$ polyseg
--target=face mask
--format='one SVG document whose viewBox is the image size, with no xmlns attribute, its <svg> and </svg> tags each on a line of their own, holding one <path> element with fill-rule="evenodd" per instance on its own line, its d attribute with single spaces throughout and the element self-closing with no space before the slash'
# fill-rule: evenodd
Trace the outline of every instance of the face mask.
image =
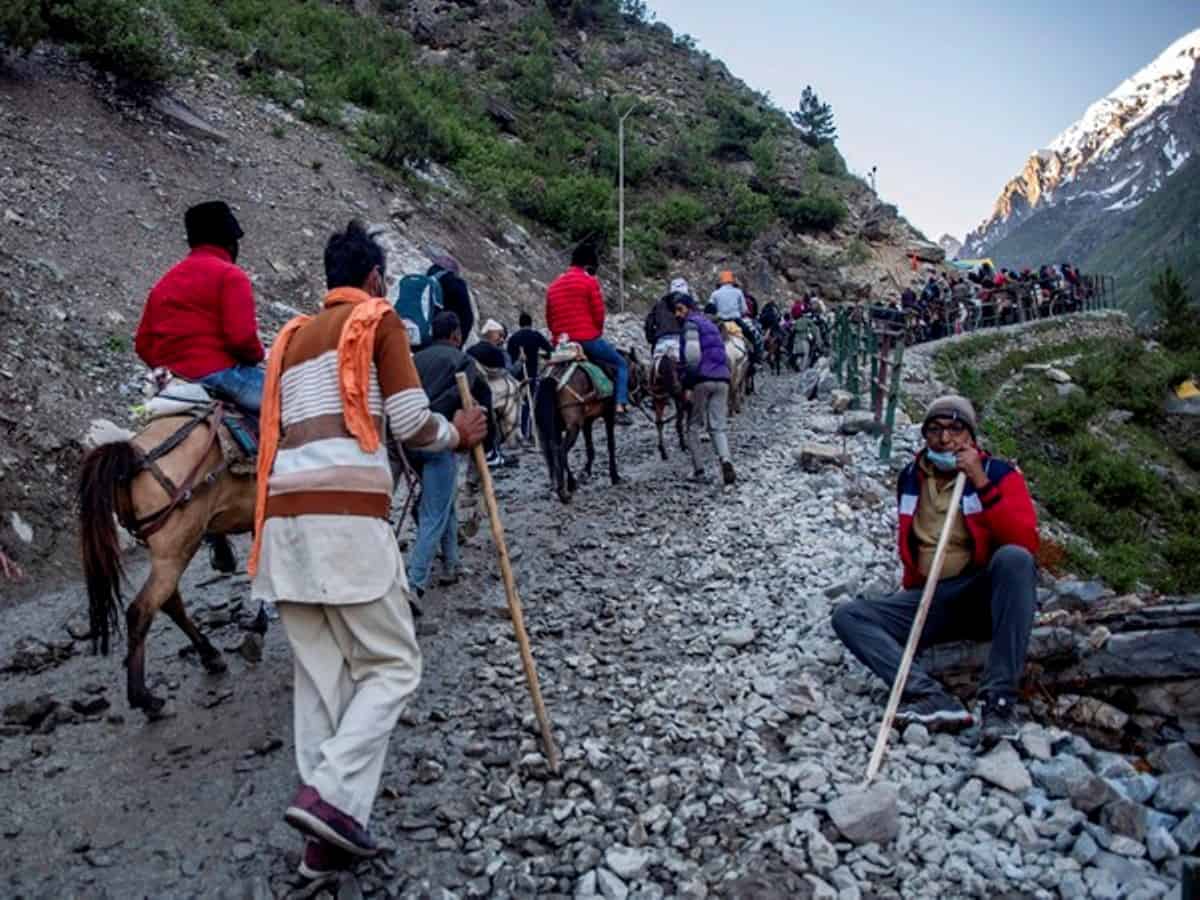
<svg viewBox="0 0 1200 900">
<path fill-rule="evenodd" d="M 926 455 L 927 459 L 938 469 L 944 471 L 953 471 L 957 469 L 957 457 L 955 453 L 946 451 L 934 451 L 927 448 Z"/>
</svg>

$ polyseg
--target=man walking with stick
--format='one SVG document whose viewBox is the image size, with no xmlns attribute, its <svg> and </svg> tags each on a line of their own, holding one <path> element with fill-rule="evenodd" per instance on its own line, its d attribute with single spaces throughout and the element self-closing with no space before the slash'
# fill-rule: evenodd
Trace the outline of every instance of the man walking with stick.
<svg viewBox="0 0 1200 900">
<path fill-rule="evenodd" d="M 1015 706 L 1036 604 L 1036 568 L 1034 558 L 1038 545 L 1036 514 L 1022 473 L 1011 464 L 980 451 L 976 444 L 977 414 L 968 399 L 952 395 L 936 399 L 927 410 L 922 430 L 927 445 L 899 477 L 899 550 L 903 568 L 903 590 L 879 601 L 858 599 L 839 606 L 833 616 L 833 629 L 855 656 L 890 686 L 901 667 L 902 649 L 918 613 L 924 587 L 931 577 L 935 582 L 918 648 L 964 639 L 991 640 L 990 657 L 982 685 L 982 741 L 987 747 L 1004 739 L 1015 739 L 1019 730 Z M 971 725 L 972 715 L 933 678 L 914 665 L 904 687 L 897 724 L 921 723 L 932 730 L 957 730 Z M 940 573 L 933 571 L 936 551 L 945 530 Z M 959 508 L 951 515 L 951 500 L 961 492 Z M 955 491 L 956 475 L 962 474 L 966 483 Z"/>
</svg>

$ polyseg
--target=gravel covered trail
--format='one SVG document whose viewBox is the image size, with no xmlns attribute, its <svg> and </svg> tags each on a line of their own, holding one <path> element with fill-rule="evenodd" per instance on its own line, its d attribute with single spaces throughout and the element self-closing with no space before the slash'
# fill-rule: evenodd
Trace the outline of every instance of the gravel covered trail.
<svg viewBox="0 0 1200 900">
<path fill-rule="evenodd" d="M 885 694 L 833 639 L 828 616 L 837 597 L 889 589 L 895 580 L 891 475 L 865 436 L 846 439 L 853 465 L 809 474 L 795 458 L 804 439 L 842 445 L 827 403 L 794 400 L 797 376 L 768 379 L 730 435 L 740 481 L 732 488 L 683 482 L 691 467 L 677 447 L 661 462 L 647 421 L 618 433 L 623 484 L 613 488 L 599 475 L 566 508 L 550 498 L 543 463 L 531 452 L 496 482 L 543 688 L 565 761 L 559 778 L 545 770 L 486 526 L 464 549 L 470 575 L 461 585 L 427 594 L 419 627 L 426 667 L 424 681 L 395 734 L 372 827 L 396 849 L 340 886 L 340 896 L 465 897 L 881 897 L 1052 896 L 1084 867 L 1069 855 L 1081 823 L 1054 801 L 1034 806 L 973 774 L 977 759 L 968 741 L 910 733 L 894 743 L 883 773 L 896 788 L 871 798 L 867 826 L 892 831 L 882 846 L 830 816 L 826 806 L 860 781 Z M 62 626 L 84 604 L 81 588 L 46 595 L 8 611 L 0 661 L 58 660 L 39 673 L 0 673 L 5 705 L 25 706 L 25 725 L 8 715 L 0 740 L 0 834 L 6 895 L 25 897 L 268 897 L 295 894 L 298 839 L 280 817 L 296 785 L 291 743 L 289 653 L 277 622 L 267 635 L 261 662 L 239 653 L 252 605 L 245 575 L 216 579 L 202 559 L 186 574 L 184 601 L 230 659 L 228 675 L 207 676 L 163 616 L 148 644 L 151 686 L 170 695 L 176 716 L 150 725 L 126 708 L 119 658 L 93 658 Z M 1167 890 L 1148 862 L 1131 857 L 1138 878 Z M 1039 728 L 1036 738 L 1070 742 L 1059 733 Z M 912 433 L 898 439 L 898 455 L 912 449 Z M 27 635 L 55 643 L 30 646 Z"/>
</svg>

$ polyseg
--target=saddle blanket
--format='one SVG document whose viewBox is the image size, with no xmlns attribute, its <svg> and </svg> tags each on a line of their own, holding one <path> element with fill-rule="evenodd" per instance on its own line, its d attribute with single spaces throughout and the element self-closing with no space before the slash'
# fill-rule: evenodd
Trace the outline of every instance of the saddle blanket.
<svg viewBox="0 0 1200 900">
<path fill-rule="evenodd" d="M 547 369 L 546 376 L 554 379 L 560 387 L 566 385 L 576 368 L 582 368 L 592 383 L 595 394 L 598 399 L 607 399 L 613 395 L 614 389 L 614 382 L 601 367 L 587 360 L 573 360 L 566 364 L 553 364 Z M 580 400 L 591 399 L 587 397 Z"/>
<path fill-rule="evenodd" d="M 147 394 L 156 386 L 158 390 L 142 405 L 134 408 L 135 417 L 145 422 L 173 416 L 204 415 L 215 401 L 203 385 L 182 378 L 157 376 L 147 384 Z M 254 475 L 256 470 L 258 447 L 258 423 L 255 418 L 228 404 L 224 408 L 218 439 L 225 462 L 234 475 Z"/>
</svg>

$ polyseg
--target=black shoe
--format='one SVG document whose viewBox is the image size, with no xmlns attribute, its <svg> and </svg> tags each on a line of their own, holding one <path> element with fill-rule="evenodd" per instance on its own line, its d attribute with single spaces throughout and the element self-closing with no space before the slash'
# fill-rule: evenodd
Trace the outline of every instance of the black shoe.
<svg viewBox="0 0 1200 900">
<path fill-rule="evenodd" d="M 957 731 L 973 725 L 973 718 L 969 711 L 955 698 L 945 693 L 918 696 L 904 701 L 897 712 L 895 720 L 898 725 L 903 726 L 918 724 L 924 725 L 929 731 Z"/>
<path fill-rule="evenodd" d="M 423 617 L 423 612 L 410 593 L 409 604 L 414 620 Z M 424 597 L 425 593 L 424 589 L 418 587 L 414 587 L 411 592 L 416 595 L 416 599 L 420 599 Z"/>
<path fill-rule="evenodd" d="M 615 423 L 622 426 L 633 426 L 633 420 L 628 411 L 622 411 L 615 414 Z"/>
<path fill-rule="evenodd" d="M 1003 741 L 1016 741 L 1020 735 L 1021 722 L 1018 715 L 1014 698 L 1000 696 L 996 697 L 984 696 L 981 706 L 981 717 L 980 742 L 985 747 L 991 747 Z"/>
<path fill-rule="evenodd" d="M 727 460 L 722 462 L 721 467 L 722 471 L 723 483 L 728 486 L 733 484 L 736 480 L 735 472 L 731 462 Z"/>
<path fill-rule="evenodd" d="M 208 534 L 203 537 L 209 548 L 210 565 L 215 571 L 226 574 L 233 574 L 237 568 L 237 559 L 227 537 L 223 535 Z"/>
<path fill-rule="evenodd" d="M 690 481 L 697 483 L 707 483 L 708 479 L 705 473 L 702 469 L 695 469 L 690 477 Z"/>
</svg>

